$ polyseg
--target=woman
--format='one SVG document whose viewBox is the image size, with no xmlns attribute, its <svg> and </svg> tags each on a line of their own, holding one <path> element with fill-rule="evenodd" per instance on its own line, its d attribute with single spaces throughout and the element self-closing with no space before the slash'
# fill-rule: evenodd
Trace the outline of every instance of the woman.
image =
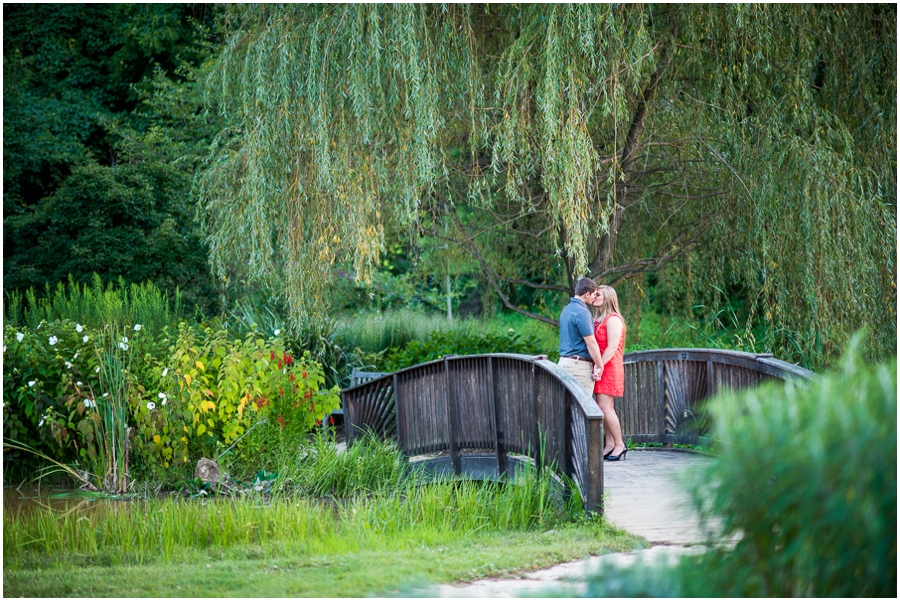
<svg viewBox="0 0 900 601">
<path fill-rule="evenodd" d="M 602 373 L 600 380 L 595 383 L 594 391 L 599 406 L 603 412 L 606 437 L 603 455 L 606 461 L 617 461 L 626 457 L 627 449 L 622 437 L 621 425 L 614 409 L 614 397 L 621 397 L 624 393 L 624 375 L 623 354 L 626 327 L 619 311 L 617 293 L 611 286 L 600 285 L 592 303 L 595 315 L 595 336 L 601 353 Z"/>
</svg>

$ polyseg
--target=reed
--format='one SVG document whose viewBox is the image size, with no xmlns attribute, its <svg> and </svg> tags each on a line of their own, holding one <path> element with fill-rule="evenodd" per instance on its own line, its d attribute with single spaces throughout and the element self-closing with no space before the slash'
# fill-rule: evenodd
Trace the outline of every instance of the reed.
<svg viewBox="0 0 900 601">
<path fill-rule="evenodd" d="M 122 494 L 127 492 L 129 484 L 128 465 L 129 460 L 128 421 L 127 409 L 129 380 L 128 373 L 132 365 L 132 349 L 124 329 L 109 327 L 102 330 L 97 346 L 100 388 L 100 396 L 92 391 L 94 397 L 89 404 L 90 421 L 93 431 L 94 452 L 91 457 L 99 488 L 104 491 Z"/>
<path fill-rule="evenodd" d="M 182 316 L 184 309 L 180 291 L 176 289 L 171 302 L 167 295 L 151 282 L 127 284 L 121 277 L 117 282 L 104 283 L 98 274 L 94 274 L 91 284 L 80 285 L 70 275 L 67 284 L 59 283 L 55 289 L 46 284 L 42 296 L 32 287 L 23 294 L 15 292 L 5 295 L 4 310 L 5 318 L 8 323 L 36 328 L 40 322 L 67 319 L 97 328 L 108 324 L 118 326 L 140 323 L 154 332 L 158 332 L 168 325 L 174 325 Z"/>
</svg>

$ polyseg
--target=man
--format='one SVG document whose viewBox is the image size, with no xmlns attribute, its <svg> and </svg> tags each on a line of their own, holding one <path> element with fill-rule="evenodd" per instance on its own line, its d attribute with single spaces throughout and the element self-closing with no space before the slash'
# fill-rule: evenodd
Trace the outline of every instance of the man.
<svg viewBox="0 0 900 601">
<path fill-rule="evenodd" d="M 594 388 L 594 381 L 599 379 L 602 372 L 601 354 L 594 333 L 594 327 L 592 315 L 588 307 L 593 301 L 595 294 L 599 293 L 597 285 L 589 278 L 581 278 L 576 283 L 574 292 L 575 296 L 570 299 L 570 303 L 563 309 L 560 318 L 560 358 L 558 363 L 580 382 L 592 396 Z"/>
</svg>

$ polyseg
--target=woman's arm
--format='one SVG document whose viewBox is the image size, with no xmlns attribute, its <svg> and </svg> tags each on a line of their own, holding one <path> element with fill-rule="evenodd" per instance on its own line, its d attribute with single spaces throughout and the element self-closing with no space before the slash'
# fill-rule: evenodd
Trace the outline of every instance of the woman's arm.
<svg viewBox="0 0 900 601">
<path fill-rule="evenodd" d="M 601 355 L 601 360 L 603 365 L 609 362 L 616 352 L 622 337 L 624 327 L 624 323 L 620 317 L 613 315 L 606 321 L 607 337 L 607 347 Z"/>
</svg>

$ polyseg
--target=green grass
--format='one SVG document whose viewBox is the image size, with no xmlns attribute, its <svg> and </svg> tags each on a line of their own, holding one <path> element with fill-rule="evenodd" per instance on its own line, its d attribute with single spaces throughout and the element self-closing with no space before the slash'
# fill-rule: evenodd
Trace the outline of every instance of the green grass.
<svg viewBox="0 0 900 601">
<path fill-rule="evenodd" d="M 454 535 L 427 540 L 411 536 L 402 540 L 378 537 L 363 548 L 320 553 L 303 551 L 278 542 L 195 550 L 186 548 L 177 561 L 138 562 L 110 554 L 57 556 L 41 565 L 28 568 L 8 568 L 4 557 L 4 595 L 34 597 L 145 596 L 210 597 L 356 597 L 412 594 L 431 584 L 472 580 L 492 576 L 508 576 L 524 570 L 538 569 L 593 554 L 632 550 L 640 541 L 598 520 L 582 524 L 570 524 L 551 531 L 500 532 Z"/>
<path fill-rule="evenodd" d="M 577 496 L 565 500 L 548 472 L 523 471 L 513 485 L 452 479 L 426 482 L 417 471 L 404 468 L 394 445 L 372 439 L 338 454 L 329 442 L 319 439 L 291 448 L 278 449 L 279 475 L 272 496 L 151 499 L 131 502 L 95 502 L 88 511 L 4 511 L 4 594 L 10 596 L 354 596 L 391 594 L 427 584 L 470 579 L 541 567 L 599 552 L 632 549 L 643 541 L 611 527 L 599 518 L 585 520 Z"/>
</svg>

